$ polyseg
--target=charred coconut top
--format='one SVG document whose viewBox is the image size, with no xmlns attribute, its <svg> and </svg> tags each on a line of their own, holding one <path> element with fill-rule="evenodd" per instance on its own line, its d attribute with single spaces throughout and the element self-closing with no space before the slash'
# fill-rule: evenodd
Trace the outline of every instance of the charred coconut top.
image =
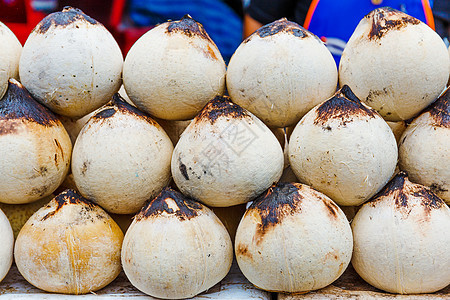
<svg viewBox="0 0 450 300">
<path fill-rule="evenodd" d="M 174 215 L 181 221 L 189 220 L 194 217 L 198 216 L 198 211 L 202 210 L 205 207 L 203 205 L 189 198 L 169 187 L 165 187 L 158 196 L 151 201 L 146 205 L 143 208 L 137 216 L 136 214 L 136 221 L 152 217 L 159 216 L 164 212 L 170 215 Z"/>
<path fill-rule="evenodd" d="M 43 221 L 56 214 L 63 206 L 68 205 L 74 204 L 78 205 L 82 205 L 86 211 L 91 211 L 97 206 L 87 199 L 82 196 L 76 191 L 72 189 L 67 189 L 61 193 L 54 198 L 46 207 L 48 208 L 55 207 L 55 209 L 46 214 L 40 221 Z"/>
<path fill-rule="evenodd" d="M 113 116 L 116 112 L 120 112 L 124 114 L 132 115 L 145 120 L 154 125 L 158 125 L 152 118 L 135 107 L 129 104 L 121 97 L 119 93 L 113 95 L 112 100 L 108 103 L 98 112 L 92 116 L 92 119 L 100 121 L 104 119 L 107 119 Z"/>
<path fill-rule="evenodd" d="M 345 126 L 346 123 L 353 121 L 353 117 L 358 116 L 369 118 L 374 118 L 378 115 L 376 111 L 364 105 L 360 101 L 347 85 L 344 85 L 340 90 L 336 92 L 334 96 L 317 107 L 316 113 L 317 115 L 314 121 L 314 125 L 320 125 L 324 126 L 329 120 L 336 119 L 341 121 L 341 125 Z"/>
<path fill-rule="evenodd" d="M 284 33 L 291 34 L 299 38 L 312 37 L 316 37 L 314 35 L 304 28 L 298 24 L 294 22 L 288 21 L 285 17 L 280 19 L 273 22 L 263 26 L 256 31 L 252 35 L 256 34 L 261 38 L 263 38 L 275 35 L 279 33 Z M 250 37 L 243 42 L 247 43 Z"/>
<path fill-rule="evenodd" d="M 395 207 L 403 211 L 409 211 L 411 207 L 418 202 L 413 198 L 420 198 L 420 204 L 428 215 L 434 209 L 439 209 L 445 205 L 444 201 L 438 197 L 428 188 L 422 185 L 410 182 L 405 171 L 401 171 L 376 195 L 367 203 L 374 207 L 380 202 L 390 198 L 395 199 Z"/>
<path fill-rule="evenodd" d="M 0 101 L 0 120 L 21 120 L 38 123 L 38 124 L 46 126 L 52 126 L 60 122 L 55 115 L 49 110 L 37 102 L 23 86 L 19 82 L 14 79 L 10 79 L 8 85 L 8 89 L 5 95 Z M 0 126 L 0 133 L 7 133 L 11 132 L 12 128 L 9 129 L 5 126 Z"/>
<path fill-rule="evenodd" d="M 254 200 L 252 204 L 249 208 L 246 214 L 251 211 L 255 211 L 260 215 L 261 219 L 260 224 L 258 224 L 257 235 L 262 236 L 273 227 L 281 223 L 286 216 L 293 215 L 302 211 L 302 200 L 305 198 L 301 191 L 307 187 L 299 183 L 292 183 L 281 182 L 274 184 L 264 193 Z M 314 196 L 322 199 L 328 214 L 332 218 L 337 218 L 338 214 L 338 207 L 332 201 L 328 201 L 318 193 L 311 189 L 314 193 Z"/>
<path fill-rule="evenodd" d="M 212 41 L 202 25 L 198 22 L 194 20 L 191 16 L 187 14 L 181 19 L 177 21 L 168 21 L 167 33 L 169 34 L 179 32 L 184 34 L 189 37 L 191 37 L 195 35 L 205 39 L 212 43 Z"/>
<path fill-rule="evenodd" d="M 434 126 L 441 127 L 450 128 L 450 86 L 427 110 L 432 118 L 433 124 Z"/>
<path fill-rule="evenodd" d="M 419 20 L 406 14 L 402 12 L 389 7 L 382 7 L 374 10 L 364 17 L 372 21 L 372 25 L 371 29 L 369 33 L 369 40 L 379 39 L 388 32 L 394 30 L 398 30 L 409 25 L 415 25 L 420 23 Z"/>
<path fill-rule="evenodd" d="M 251 115 L 241 107 L 231 101 L 230 97 L 226 96 L 216 96 L 214 99 L 210 100 L 194 119 L 193 122 L 196 123 L 202 122 L 202 120 L 208 120 L 212 125 L 220 117 L 226 117 L 234 119 L 249 117 Z"/>
<path fill-rule="evenodd" d="M 45 34 L 52 26 L 57 27 L 66 27 L 71 24 L 79 21 L 84 22 L 91 23 L 89 24 L 95 25 L 100 24 L 94 19 L 85 14 L 84 12 L 79 9 L 67 6 L 60 12 L 56 12 L 50 14 L 46 17 L 37 25 L 33 31 L 41 34 Z"/>
</svg>

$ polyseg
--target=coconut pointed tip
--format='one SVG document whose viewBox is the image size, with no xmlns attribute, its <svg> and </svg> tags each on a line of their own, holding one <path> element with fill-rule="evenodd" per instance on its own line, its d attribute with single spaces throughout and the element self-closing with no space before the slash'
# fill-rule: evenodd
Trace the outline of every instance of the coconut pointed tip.
<svg viewBox="0 0 450 300">
<path fill-rule="evenodd" d="M 409 25 L 415 25 L 420 23 L 421 21 L 407 14 L 389 7 L 382 7 L 374 10 L 365 16 L 365 18 L 369 19 L 371 23 L 371 28 L 368 36 L 369 40 L 378 39 L 382 38 L 386 33 L 393 31 L 398 30 L 405 27 Z"/>
<path fill-rule="evenodd" d="M 152 217 L 157 217 L 163 214 L 172 215 L 176 216 L 180 221 L 188 220 L 198 215 L 198 211 L 202 210 L 204 206 L 197 202 L 185 196 L 181 193 L 168 186 L 162 189 L 162 190 L 156 197 L 146 204 L 136 216 L 136 221 Z"/>
<path fill-rule="evenodd" d="M 192 123 L 201 123 L 207 121 L 213 124 L 221 117 L 226 117 L 232 119 L 239 119 L 241 118 L 250 117 L 247 111 L 238 105 L 232 102 L 230 97 L 226 96 L 217 96 L 209 101 L 205 106 L 194 119 Z"/>
</svg>

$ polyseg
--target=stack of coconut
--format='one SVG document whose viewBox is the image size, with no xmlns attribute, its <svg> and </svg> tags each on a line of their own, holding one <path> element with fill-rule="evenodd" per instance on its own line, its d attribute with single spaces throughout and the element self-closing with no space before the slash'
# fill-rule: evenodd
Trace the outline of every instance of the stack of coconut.
<svg viewBox="0 0 450 300">
<path fill-rule="evenodd" d="M 49 292 L 79 294 L 95 291 L 109 284 L 123 270 L 132 284 L 145 293 L 158 298 L 191 298 L 223 280 L 230 268 L 234 253 L 243 275 L 258 288 L 273 292 L 299 293 L 323 288 L 338 279 L 350 262 L 363 279 L 377 288 L 394 293 L 432 293 L 450 284 L 450 210 L 444 201 L 450 202 L 450 91 L 443 92 L 449 78 L 450 58 L 442 39 L 426 25 L 403 13 L 387 8 L 376 9 L 361 20 L 345 49 L 338 70 L 330 53 L 318 37 L 285 18 L 264 26 L 241 43 L 227 67 L 219 51 L 202 26 L 190 17 L 157 25 L 138 40 L 123 61 L 121 51 L 110 33 L 100 23 L 72 7 L 45 17 L 31 33 L 23 48 L 8 28 L 0 26 L 0 171 L 0 202 L 20 231 L 13 248 L 13 232 L 6 216 L 1 213 L 0 278 L 4 278 L 14 258 L 21 275 L 34 286 Z M 130 227 L 116 225 L 120 214 L 131 223 Z"/>
</svg>

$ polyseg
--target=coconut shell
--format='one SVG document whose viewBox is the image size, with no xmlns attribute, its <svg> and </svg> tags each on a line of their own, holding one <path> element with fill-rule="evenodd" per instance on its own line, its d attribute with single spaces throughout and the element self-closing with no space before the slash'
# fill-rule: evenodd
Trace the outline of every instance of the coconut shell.
<svg viewBox="0 0 450 300">
<path fill-rule="evenodd" d="M 57 196 L 33 215 L 22 228 L 16 241 L 14 252 L 15 260 L 18 270 L 27 281 L 38 288 L 49 292 L 69 294 L 84 294 L 101 289 L 117 277 L 121 270 L 120 253 L 123 238 L 123 234 L 119 227 L 103 209 L 84 198 L 74 190 L 67 190 Z"/>
<path fill-rule="evenodd" d="M 409 124 L 401 138 L 399 146 L 399 168 L 406 171 L 413 182 L 419 183 L 429 187 L 441 198 L 448 203 L 450 203 L 450 100 L 450 89 L 448 88 L 429 108 L 416 118 Z"/>
<path fill-rule="evenodd" d="M 11 78 L 7 92 L 0 102 L 0 202 L 12 204 L 30 203 L 49 195 L 62 183 L 69 169 L 72 146 L 68 135 L 62 124 L 52 112 L 34 100 L 25 88 L 15 80 Z"/>
<path fill-rule="evenodd" d="M 307 186 L 299 183 L 279 183 L 271 187 L 253 202 L 244 215 L 240 223 L 236 234 L 235 249 L 236 258 L 240 268 L 246 278 L 257 287 L 270 291 L 289 293 L 299 293 L 319 289 L 330 284 L 342 274 L 350 262 L 353 247 L 351 230 L 345 214 L 331 199 Z"/>
<path fill-rule="evenodd" d="M 22 49 L 22 45 L 12 31 L 4 24 L 0 21 L 0 51 L 1 55 L 0 62 L 0 100 L 4 95 L 8 87 L 8 82 L 10 78 L 14 78 L 19 80 L 19 62 Z"/>
<path fill-rule="evenodd" d="M 135 213 L 141 209 L 145 201 L 157 195 L 170 181 L 170 162 L 173 146 L 169 138 L 162 128 L 149 116 L 123 101 L 117 93 L 111 102 L 98 111 L 84 126 L 76 141 L 72 158 L 72 171 L 75 183 L 82 195 L 98 204 L 110 213 L 127 214 Z"/>
<path fill-rule="evenodd" d="M 352 206 L 359 205 L 368 200 L 386 184 L 394 173 L 397 162 L 397 144 L 393 133 L 388 125 L 376 111 L 361 103 L 348 86 L 344 86 L 333 97 L 318 105 L 304 116 L 294 130 L 289 141 L 289 157 L 291 167 L 300 182 L 305 183 L 322 192 L 342 206 Z"/>
<path fill-rule="evenodd" d="M 215 207 L 225 207 L 241 204 L 252 200 L 280 178 L 283 170 L 283 152 L 279 142 L 269 128 L 265 125 L 251 113 L 230 101 L 229 97 L 218 97 L 209 102 L 187 127 L 176 145 L 172 156 L 171 169 L 173 178 L 177 186 L 183 194 L 198 200 L 207 205 Z"/>
<path fill-rule="evenodd" d="M 450 282 L 450 236 L 447 231 L 450 226 L 450 208 L 427 187 L 410 182 L 405 173 L 401 172 L 388 183 L 385 188 L 370 201 L 363 205 L 354 218 L 352 224 L 354 240 L 354 249 L 352 261 L 353 266 L 360 276 L 370 284 L 381 290 L 393 293 L 407 294 L 432 293 L 446 287 Z"/>
<path fill-rule="evenodd" d="M 213 212 L 205 206 L 184 196 L 170 188 L 165 188 L 158 196 L 148 203 L 134 219 L 125 236 L 122 251 L 122 263 L 126 276 L 135 287 L 145 293 L 154 297 L 166 299 L 179 299 L 192 297 L 212 287 L 226 276 L 231 266 L 233 255 L 231 240 L 224 226 Z"/>
<path fill-rule="evenodd" d="M 319 38 L 299 25 L 284 18 L 262 27 L 242 42 L 233 55 L 229 63 L 227 71 L 227 89 L 233 102 L 247 109 L 269 126 L 276 127 L 294 126 L 304 114 L 316 105 L 333 95 L 336 89 L 338 76 L 335 62 L 330 52 Z"/>
<path fill-rule="evenodd" d="M 342 54 L 339 67 L 339 81 L 341 86 L 349 85 L 359 99 L 376 110 L 388 121 L 396 121 L 407 120 L 417 115 L 437 98 L 444 88 L 449 77 L 450 58 L 442 38 L 426 24 L 417 19 L 402 12 L 388 7 L 382 7 L 374 10 L 365 16 L 358 25 L 349 40 Z"/>
<path fill-rule="evenodd" d="M 111 33 L 101 24 L 78 9 L 66 6 L 62 11 L 49 14 L 31 32 L 24 46 L 20 60 L 19 72 L 22 83 L 36 99 L 56 113 L 73 118 L 79 118 L 86 115 L 108 102 L 111 98 L 120 88 L 123 57 L 120 48 Z"/>
</svg>

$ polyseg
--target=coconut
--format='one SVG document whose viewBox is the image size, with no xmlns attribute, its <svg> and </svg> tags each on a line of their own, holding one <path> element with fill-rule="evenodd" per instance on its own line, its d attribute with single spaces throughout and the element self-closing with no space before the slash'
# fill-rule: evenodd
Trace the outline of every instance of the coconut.
<svg viewBox="0 0 450 300">
<path fill-rule="evenodd" d="M 110 100 L 113 94 L 119 90 L 121 83 L 121 74 L 123 62 L 123 57 L 120 49 L 116 41 L 103 25 L 85 14 L 81 10 L 70 7 L 65 7 L 62 12 L 56 12 L 47 16 L 36 26 L 27 39 L 20 59 L 19 72 L 22 83 L 37 100 L 58 114 L 75 118 L 79 118 L 93 111 Z"/>
<path fill-rule="evenodd" d="M 0 282 L 2 281 L 8 272 L 12 264 L 13 260 L 14 237 L 12 228 L 8 219 L 2 210 L 0 208 L 0 235 L 1 239 L 0 254 Z"/>
<path fill-rule="evenodd" d="M 34 100 L 23 86 L 14 79 L 10 79 L 8 89 L 4 97 L 0 101 L 0 202 L 12 204 L 29 203 L 49 195 L 62 183 L 68 171 L 72 147 L 69 136 L 61 123 L 54 114 Z"/>
<path fill-rule="evenodd" d="M 230 237 L 224 226 L 213 212 L 205 206 L 188 198 L 170 188 L 164 188 L 160 194 L 145 206 L 135 218 L 125 235 L 122 250 L 122 264 L 126 275 L 132 284 L 141 291 L 154 297 L 172 299 L 190 298 L 212 287 L 226 276 L 231 266 L 233 255 L 233 251 Z"/>
<path fill-rule="evenodd" d="M 316 105 L 334 94 L 336 89 L 338 77 L 336 65 L 332 55 L 321 40 L 316 36 L 295 23 L 283 18 L 262 27 L 241 43 L 229 62 L 226 79 L 228 92 L 235 103 L 249 110 L 269 126 L 278 127 L 283 127 L 296 124 L 304 114 Z"/>
<path fill-rule="evenodd" d="M 240 223 L 236 233 L 235 252 L 238 264 L 243 274 L 249 281 L 259 288 L 270 291 L 292 293 L 305 292 L 322 288 L 332 283 L 343 273 L 350 262 L 353 247 L 351 230 L 345 214 L 331 199 L 307 186 L 297 183 L 280 183 L 269 188 L 266 192 L 256 199 L 246 212 Z"/>
<path fill-rule="evenodd" d="M 87 200 L 73 190 L 67 190 L 57 196 L 33 215 L 22 228 L 17 238 L 14 250 L 15 262 L 20 273 L 29 283 L 44 291 L 68 294 L 83 294 L 101 289 L 117 277 L 121 270 L 120 256 L 123 234 L 118 226 L 105 211 L 98 206 Z"/>
<path fill-rule="evenodd" d="M 398 175 L 375 197 L 361 208 L 356 215 L 352 223 L 354 246 L 352 265 L 357 272 L 365 281 L 379 289 L 393 293 L 407 294 L 430 293 L 440 290 L 450 284 L 450 236 L 448 232 L 450 225 L 450 210 L 448 206 L 425 186 L 411 183 L 403 172 Z"/>
<path fill-rule="evenodd" d="M 430 187 L 432 191 L 445 201 L 450 204 L 450 104 L 450 87 L 445 93 L 424 112 L 410 123 L 403 135 L 399 147 L 399 168 L 406 171 L 413 182 L 419 183 Z"/>
<path fill-rule="evenodd" d="M 0 62 L 0 100 L 4 95 L 8 87 L 8 80 L 11 78 L 19 79 L 19 62 L 22 49 L 22 45 L 12 31 L 4 24 L 0 21 L 0 51 L 1 55 Z"/>
<path fill-rule="evenodd" d="M 372 11 L 361 20 L 348 42 L 341 57 L 339 68 L 339 81 L 341 86 L 349 85 L 359 99 L 378 111 L 386 120 L 393 121 L 407 120 L 415 116 L 437 98 L 444 88 L 449 77 L 450 58 L 442 38 L 426 24 L 404 13 L 388 7 L 382 7 Z"/>
<path fill-rule="evenodd" d="M 126 57 L 123 68 L 123 81 L 125 89 L 132 102 L 140 109 L 158 118 L 170 120 L 183 120 L 192 119 L 208 101 L 218 95 L 223 95 L 225 88 L 225 81 L 226 65 L 217 47 L 207 34 L 202 25 L 187 15 L 180 20 L 166 22 L 155 27 L 143 35 L 131 48 Z"/>
<path fill-rule="evenodd" d="M 389 126 L 377 112 L 361 103 L 352 92 L 348 86 L 345 86 L 331 98 L 317 106 L 305 115 L 295 128 L 289 142 L 289 156 L 291 167 L 300 182 L 305 183 L 322 192 L 334 200 L 340 205 L 349 206 L 359 205 L 366 201 L 381 189 L 389 180 L 394 173 L 397 162 L 397 146 L 395 138 Z"/>
<path fill-rule="evenodd" d="M 98 204 L 110 213 L 128 214 L 137 212 L 141 209 L 145 201 L 157 195 L 170 181 L 170 163 L 173 146 L 169 138 L 162 128 L 151 118 L 126 102 L 116 93 L 112 101 L 97 112 L 85 125 L 79 135 L 74 146 L 72 160 L 72 171 L 75 183 L 82 195 Z"/>
<path fill-rule="evenodd" d="M 218 96 L 209 102 L 195 118 L 183 133 L 174 150 L 171 165 L 171 169 L 174 181 L 182 193 L 200 201 L 207 205 L 223 207 L 236 205 L 248 202 L 260 194 L 281 177 L 283 166 L 283 152 L 279 142 L 270 129 L 251 113 L 230 101 L 229 97 L 222 97 Z"/>
<path fill-rule="evenodd" d="M 30 217 L 39 209 L 45 205 L 51 200 L 55 197 L 52 193 L 50 195 L 38 200 L 31 203 L 23 204 L 8 204 L 0 203 L 0 208 L 4 213 L 8 219 L 14 234 L 14 238 L 17 238 L 18 234 L 23 226 Z"/>
</svg>

